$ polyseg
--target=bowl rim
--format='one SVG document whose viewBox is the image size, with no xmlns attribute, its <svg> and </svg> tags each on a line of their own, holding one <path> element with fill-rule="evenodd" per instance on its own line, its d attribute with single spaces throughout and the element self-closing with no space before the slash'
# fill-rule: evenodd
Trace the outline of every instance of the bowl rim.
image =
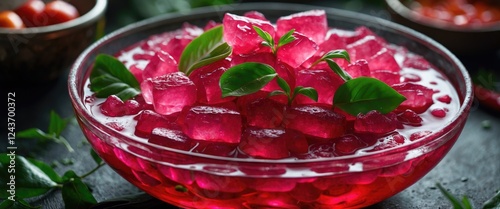
<svg viewBox="0 0 500 209">
<path fill-rule="evenodd" d="M 479 24 L 481 25 L 474 24 L 470 25 L 470 24 L 460 26 L 438 19 L 428 17 L 421 14 L 409 8 L 399 0 L 385 0 L 386 4 L 389 8 L 393 12 L 409 21 L 425 26 L 433 28 L 437 30 L 442 30 L 454 32 L 475 33 L 489 32 L 500 31 L 500 21 L 495 22 L 488 24 Z"/>
<path fill-rule="evenodd" d="M 76 19 L 61 23 L 57 24 L 39 27 L 31 27 L 20 29 L 0 28 L 0 34 L 7 35 L 11 35 L 18 34 L 22 35 L 35 34 L 40 34 L 56 32 L 65 30 L 70 29 L 83 27 L 91 24 L 101 18 L 104 14 L 106 10 L 108 4 L 108 0 L 95 0 L 95 5 L 87 12 Z"/>
<path fill-rule="evenodd" d="M 325 10 L 327 17 L 332 16 L 357 18 L 358 20 L 387 27 L 400 33 L 404 32 L 406 36 L 410 36 L 430 44 L 450 59 L 450 62 L 456 66 L 465 81 L 464 86 L 465 93 L 463 97 L 463 101 L 459 108 L 457 113 L 442 129 L 424 137 L 414 142 L 403 146 L 367 153 L 360 156 L 356 155 L 341 156 L 330 158 L 306 159 L 295 160 L 285 159 L 276 159 L 239 158 L 225 157 L 192 152 L 151 144 L 134 140 L 107 126 L 98 127 L 107 134 L 124 137 L 142 145 L 156 148 L 190 157 L 194 157 L 218 161 L 239 163 L 290 164 L 315 163 L 330 162 L 341 162 L 355 159 L 359 161 L 372 158 L 375 156 L 389 156 L 421 148 L 427 146 L 438 144 L 436 148 L 448 141 L 439 140 L 442 136 L 459 128 L 455 123 L 459 120 L 467 116 L 473 101 L 472 81 L 466 69 L 457 57 L 442 45 L 425 35 L 407 27 L 381 18 L 355 12 L 333 8 L 291 3 L 283 3 L 267 2 L 265 3 L 245 3 L 232 5 L 222 8 L 216 7 L 206 7 L 194 9 L 188 14 L 174 13 L 161 15 L 143 20 L 129 25 L 114 31 L 97 41 L 80 54 L 71 68 L 68 77 L 68 88 L 71 102 L 77 117 L 92 126 L 99 123 L 85 106 L 81 96 L 83 84 L 77 87 L 78 81 L 78 72 L 82 71 L 88 73 L 86 69 L 80 69 L 82 65 L 90 56 L 96 50 L 114 39 L 129 35 L 136 29 L 149 29 L 153 25 L 162 21 L 167 21 L 171 19 L 177 19 L 182 20 L 182 17 L 194 15 L 213 14 L 224 12 L 241 12 L 255 10 L 264 8 L 267 10 L 286 12 L 290 14 L 303 11 L 318 9 Z"/>
</svg>

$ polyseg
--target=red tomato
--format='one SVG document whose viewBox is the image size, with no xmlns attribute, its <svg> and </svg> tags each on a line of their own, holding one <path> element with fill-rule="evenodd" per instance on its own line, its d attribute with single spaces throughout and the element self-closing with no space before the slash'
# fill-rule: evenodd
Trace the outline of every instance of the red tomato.
<svg viewBox="0 0 500 209">
<path fill-rule="evenodd" d="M 15 12 L 11 11 L 3 11 L 1 12 L 0 13 L 0 27 L 16 29 L 19 29 L 24 28 L 24 25 L 22 20 L 21 19 Z"/>
<path fill-rule="evenodd" d="M 37 19 L 47 19 L 48 21 L 48 25 L 56 24 L 66 22 L 74 19 L 78 17 L 79 17 L 79 13 L 77 9 L 72 5 L 64 1 L 58 0 L 57 0 L 46 4 L 44 10 L 41 14 L 41 16 Z"/>
<path fill-rule="evenodd" d="M 24 23 L 26 27 L 31 27 L 43 25 L 40 20 L 36 19 L 43 11 L 45 7 L 45 3 L 43 1 L 39 0 L 29 0 L 29 1 L 25 3 L 13 11 L 15 12 L 20 16 Z"/>
</svg>

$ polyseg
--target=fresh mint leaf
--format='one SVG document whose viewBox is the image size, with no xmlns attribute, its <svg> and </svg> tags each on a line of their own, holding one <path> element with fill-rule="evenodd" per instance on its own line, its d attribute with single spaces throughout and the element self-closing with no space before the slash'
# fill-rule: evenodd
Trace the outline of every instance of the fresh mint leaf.
<svg viewBox="0 0 500 209">
<path fill-rule="evenodd" d="M 7 199 L 7 200 L 2 201 L 0 204 L 0 209 L 37 209 L 42 207 L 40 206 L 32 206 L 24 200 L 21 199 L 19 200 L 12 201 Z"/>
<path fill-rule="evenodd" d="M 26 198 L 38 196 L 44 194 L 57 186 L 57 183 L 54 181 L 41 169 L 22 156 L 4 153 L 0 155 L 0 198 L 6 199 L 11 195 L 9 192 L 10 188 L 9 184 L 11 180 L 13 171 L 10 169 L 15 169 L 15 194 L 17 198 Z M 14 163 L 15 167 L 10 166 Z"/>
<path fill-rule="evenodd" d="M 330 68 L 345 81 L 351 80 L 352 78 L 347 72 L 342 69 L 341 68 L 336 62 L 330 59 L 326 59 L 326 61 Z"/>
<path fill-rule="evenodd" d="M 187 75 L 188 75 L 194 70 L 198 68 L 215 62 L 224 59 L 232 53 L 232 49 L 223 39 L 223 26 L 217 26 L 205 32 L 198 37 L 191 41 L 186 47 L 182 53 L 179 62 L 179 70 Z"/>
<path fill-rule="evenodd" d="M 437 183 L 436 185 L 439 190 L 440 190 L 442 194 L 444 194 L 447 199 L 451 202 L 454 209 L 472 209 L 472 208 L 467 198 L 465 197 L 463 198 L 463 202 L 467 203 L 465 204 L 463 204 L 454 196 L 441 186 L 441 184 Z"/>
<path fill-rule="evenodd" d="M 317 90 L 311 87 L 307 87 L 297 86 L 294 90 L 293 97 L 292 96 L 291 100 L 294 100 L 297 95 L 301 94 L 308 97 L 317 102 L 318 100 L 318 95 Z"/>
<path fill-rule="evenodd" d="M 79 209 L 87 209 L 96 204 L 97 202 L 88 187 L 74 171 L 68 171 L 62 176 L 65 181 L 61 190 L 64 203 L 66 208 Z"/>
<path fill-rule="evenodd" d="M 254 93 L 258 91 L 267 84 L 274 79 L 277 75 L 276 71 L 270 66 L 266 64 L 253 62 L 247 62 L 232 67 L 222 74 L 219 83 L 222 93 L 222 97 L 233 96 L 241 96 Z"/>
<path fill-rule="evenodd" d="M 339 58 L 347 60 L 349 63 L 350 61 L 350 57 L 347 51 L 345 50 L 332 50 L 332 51 L 325 53 L 321 58 L 314 62 L 311 66 L 314 66 L 323 61 L 330 60 L 335 58 Z"/>
<path fill-rule="evenodd" d="M 96 58 L 92 71 L 90 75 L 90 89 L 95 93 L 96 97 L 105 98 L 111 95 L 115 95 L 124 101 L 134 97 L 140 93 L 140 86 L 138 82 L 132 73 L 128 70 L 124 64 L 114 57 L 109 55 L 103 54 L 99 54 Z"/>
<path fill-rule="evenodd" d="M 93 159 L 98 165 L 102 163 L 103 161 L 93 149 L 90 149 L 90 153 Z"/>
<path fill-rule="evenodd" d="M 74 152 L 74 150 L 69 143 L 65 138 L 61 136 L 57 136 L 57 134 L 55 133 L 46 133 L 43 131 L 37 128 L 30 128 L 32 129 L 27 129 L 16 133 L 16 137 L 20 138 L 33 139 L 39 139 L 43 142 L 51 141 L 65 145 L 69 152 Z"/>
<path fill-rule="evenodd" d="M 281 90 L 275 90 L 271 92 L 268 94 L 268 97 L 280 95 L 284 95 L 288 97 L 289 95 L 283 91 Z"/>
<path fill-rule="evenodd" d="M 267 32 L 263 30 L 257 26 L 253 26 L 253 27 L 256 32 L 264 41 L 263 40 L 262 44 L 269 47 L 274 48 L 274 38 Z"/>
<path fill-rule="evenodd" d="M 500 191 L 498 191 L 493 197 L 488 200 L 483 204 L 482 209 L 500 209 Z"/>
<path fill-rule="evenodd" d="M 400 105 L 400 104 L 407 99 L 385 83 L 377 79 L 368 77 L 359 77 L 348 81 L 347 81 L 338 88 L 334 96 L 333 102 L 335 106 L 354 116 L 358 115 L 360 113 L 366 114 L 368 112 L 372 110 L 376 110 L 383 114 L 389 113 Z"/>
<path fill-rule="evenodd" d="M 41 161 L 40 161 L 33 159 L 28 159 L 28 161 L 37 167 L 44 173 L 53 181 L 57 183 L 61 183 L 62 182 L 62 178 L 57 174 L 51 166 Z"/>
<path fill-rule="evenodd" d="M 296 40 L 296 37 L 293 36 L 293 33 L 296 31 L 293 29 L 289 31 L 281 37 L 280 38 L 278 42 L 278 48 L 289 43 L 294 42 L 292 41 Z"/>
<path fill-rule="evenodd" d="M 65 129 L 69 121 L 69 119 L 64 119 L 56 113 L 56 112 L 52 110 L 50 113 L 50 120 L 48 130 L 49 133 L 52 133 L 56 135 L 56 137 L 59 137 L 64 129 Z"/>
<path fill-rule="evenodd" d="M 291 89 L 288 83 L 282 78 L 278 76 L 277 77 L 277 82 L 281 89 L 283 89 L 283 91 L 287 94 L 285 95 L 290 95 L 291 91 Z"/>
</svg>

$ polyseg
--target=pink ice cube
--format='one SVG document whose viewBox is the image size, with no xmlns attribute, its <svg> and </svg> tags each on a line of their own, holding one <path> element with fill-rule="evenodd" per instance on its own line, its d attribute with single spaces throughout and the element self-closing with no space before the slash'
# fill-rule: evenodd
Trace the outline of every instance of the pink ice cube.
<svg viewBox="0 0 500 209">
<path fill-rule="evenodd" d="M 222 93 L 219 85 L 219 81 L 221 76 L 230 66 L 230 62 L 227 60 L 222 60 L 206 66 L 204 66 L 193 71 L 189 76 L 189 77 L 197 87 L 197 102 L 205 104 L 214 104 L 227 102 L 232 100 L 236 97 L 230 97 L 222 98 Z"/>
<path fill-rule="evenodd" d="M 275 28 L 269 21 L 265 21 L 246 17 L 228 13 L 226 13 L 223 20 L 224 34 L 224 39 L 229 45 L 233 47 L 233 54 L 249 54 L 257 50 L 262 47 L 261 42 L 262 44 L 263 40 L 257 33 L 252 26 L 256 26 L 269 33 L 273 38 L 275 34 Z"/>
<path fill-rule="evenodd" d="M 385 43 L 385 40 L 382 38 L 378 36 L 370 29 L 364 26 L 359 26 L 361 27 L 356 28 L 352 36 L 348 37 L 345 41 L 349 44 L 359 40 L 365 37 L 369 36 L 373 36 L 379 41 L 382 43 Z"/>
<path fill-rule="evenodd" d="M 338 87 L 344 83 L 342 79 L 330 69 L 304 69 L 297 72 L 296 86 L 311 87 L 315 88 L 318 93 L 318 103 L 331 105 L 333 102 L 333 97 Z M 297 104 L 312 104 L 317 102 L 303 95 L 297 95 L 296 100 Z"/>
<path fill-rule="evenodd" d="M 392 116 L 382 114 L 375 110 L 374 110 L 364 114 L 359 114 L 355 122 L 354 121 L 354 126 L 355 132 L 359 133 L 372 134 L 384 134 L 390 132 L 394 130 L 398 127 L 399 122 L 397 120 L 393 120 Z"/>
<path fill-rule="evenodd" d="M 248 125 L 263 128 L 276 128 L 280 126 L 283 120 L 284 115 L 285 105 L 277 102 L 268 98 L 261 98 L 248 103 L 244 108 L 245 117 Z"/>
<path fill-rule="evenodd" d="M 419 114 L 425 112 L 433 103 L 433 96 L 434 92 L 433 90 L 421 85 L 413 83 L 402 83 L 391 86 L 401 94 L 406 97 L 406 100 L 402 103 L 400 105 L 396 110 L 399 111 L 405 111 L 406 109 L 410 109 Z"/>
<path fill-rule="evenodd" d="M 128 115 L 134 115 L 140 112 L 142 108 L 142 106 L 139 102 L 135 100 L 130 99 L 124 102 L 125 110 L 125 114 Z"/>
<path fill-rule="evenodd" d="M 293 36 L 297 39 L 289 43 L 280 47 L 277 52 L 277 58 L 282 62 L 288 64 L 292 68 L 296 68 L 303 64 L 303 63 L 314 55 L 318 49 L 318 45 L 311 39 L 298 32 L 293 32 Z"/>
<path fill-rule="evenodd" d="M 197 92 L 196 85 L 186 76 L 181 72 L 175 72 L 152 78 L 146 80 L 152 88 L 152 94 L 153 104 L 155 111 L 161 114 L 166 115 L 172 114 L 180 111 L 186 106 L 192 105 L 196 102 L 196 98 Z"/>
<path fill-rule="evenodd" d="M 183 150 L 190 150 L 192 146 L 192 140 L 187 137 L 182 131 L 178 130 L 171 129 L 159 127 L 153 129 L 149 138 L 148 142 L 154 144 L 171 148 Z"/>
<path fill-rule="evenodd" d="M 336 34 L 331 34 L 325 41 L 318 46 L 318 49 L 314 55 L 303 63 L 303 67 L 307 68 L 311 67 L 312 64 L 322 57 L 327 53 L 334 50 L 346 49 L 346 44 L 345 39 L 340 37 Z M 346 67 L 348 63 L 345 60 L 341 59 L 334 59 L 342 68 Z M 319 64 L 323 66 L 318 68 L 324 68 L 324 66 L 327 66 L 325 62 L 323 62 Z"/>
<path fill-rule="evenodd" d="M 126 113 L 126 108 L 124 103 L 120 98 L 115 95 L 111 95 L 107 97 L 107 98 L 101 105 L 100 107 L 101 113 L 107 116 L 115 117 L 124 116 Z"/>
<path fill-rule="evenodd" d="M 264 21 L 269 21 L 265 16 L 265 15 L 257 11 L 249 11 L 244 14 L 245 17 L 252 18 Z"/>
<path fill-rule="evenodd" d="M 178 62 L 184 49 L 195 37 L 188 35 L 178 35 L 171 39 L 170 40 L 170 41 L 165 44 L 161 44 L 161 49 L 165 51 L 170 54 L 175 61 Z"/>
<path fill-rule="evenodd" d="M 288 137 L 289 137 L 284 129 L 263 129 L 257 128 L 247 127 L 244 132 L 239 145 L 239 149 L 245 153 L 253 157 L 259 158 L 274 159 L 278 159 L 285 158 L 290 156 L 287 146 L 287 141 Z"/>
<path fill-rule="evenodd" d="M 345 118 L 343 115 L 336 113 L 331 109 L 328 109 L 324 107 L 308 105 L 299 105 L 287 109 L 286 111 L 284 123 L 285 127 L 288 128 L 293 129 L 308 135 L 321 138 L 335 138 L 343 135 L 345 131 Z"/>
<path fill-rule="evenodd" d="M 189 137 L 193 139 L 216 142 L 237 143 L 240 141 L 241 135 L 241 117 L 240 113 L 230 109 L 222 107 L 204 106 L 194 106 L 186 109 L 179 118 L 183 132 Z"/>
<path fill-rule="evenodd" d="M 403 67 L 414 68 L 412 69 L 423 70 L 428 70 L 433 67 L 431 65 L 423 56 L 413 54 L 409 54 L 406 58 L 403 63 Z"/>
<path fill-rule="evenodd" d="M 361 59 L 365 59 L 369 61 L 369 58 L 377 54 L 384 46 L 375 36 L 369 35 L 368 35 L 352 43 L 347 45 L 346 49 L 349 53 L 350 55 L 351 61 L 355 61 Z"/>
<path fill-rule="evenodd" d="M 371 71 L 375 71 L 382 70 L 393 72 L 400 72 L 401 68 L 395 59 L 393 54 L 386 48 L 382 48 L 382 49 L 372 56 L 367 59 Z"/>
<path fill-rule="evenodd" d="M 341 156 L 344 155 L 348 155 L 353 154 L 358 150 L 364 148 L 368 146 L 368 144 L 360 139 L 356 136 L 351 134 L 348 134 L 334 140 L 334 148 L 336 153 Z"/>
<path fill-rule="evenodd" d="M 142 73 L 143 75 L 143 69 L 140 68 L 137 64 L 133 64 L 132 66 L 131 64 L 129 71 L 130 69 L 130 71 L 134 76 L 137 80 L 139 84 L 140 83 L 143 81 Z"/>
<path fill-rule="evenodd" d="M 298 13 L 287 16 L 280 17 L 276 22 L 277 26 L 277 36 L 280 37 L 294 28 L 297 32 L 301 33 L 310 38 L 316 43 L 321 44 L 325 39 L 328 28 L 326 15 L 324 10 L 311 10 L 307 11 Z"/>
<path fill-rule="evenodd" d="M 353 78 L 359 77 L 362 76 L 370 76 L 370 69 L 367 61 L 363 59 L 360 59 L 348 65 L 345 69 L 346 72 Z"/>
<path fill-rule="evenodd" d="M 206 31 L 215 27 L 221 24 L 219 23 L 218 23 L 212 20 L 209 20 L 203 29 L 205 31 Z"/>
<path fill-rule="evenodd" d="M 372 71 L 370 76 L 378 79 L 382 81 L 388 85 L 392 85 L 396 84 L 401 83 L 401 77 L 399 73 L 391 71 L 385 70 L 379 70 L 375 71 Z"/>
<path fill-rule="evenodd" d="M 161 115 L 151 110 L 144 110 L 138 115 L 137 119 L 137 123 L 135 129 L 135 135 L 140 137 L 147 138 L 149 137 L 154 128 L 158 128 L 159 127 L 177 130 L 180 128 L 176 122 L 177 117 L 173 116 L 167 116 Z"/>
<path fill-rule="evenodd" d="M 178 72 L 178 67 L 177 63 L 169 53 L 165 51 L 161 50 L 160 49 L 153 57 L 146 66 L 142 73 L 142 77 L 144 80 L 146 79 L 164 75 L 168 73 Z"/>
<path fill-rule="evenodd" d="M 399 120 L 402 124 L 414 126 L 421 126 L 423 121 L 423 119 L 416 113 L 413 110 L 409 109 L 408 109 L 403 112 L 399 113 L 397 116 L 398 122 Z"/>
<path fill-rule="evenodd" d="M 374 148 L 369 151 L 376 151 L 388 149 L 403 145 L 405 142 L 405 137 L 397 133 L 381 138 L 374 147 Z"/>
</svg>

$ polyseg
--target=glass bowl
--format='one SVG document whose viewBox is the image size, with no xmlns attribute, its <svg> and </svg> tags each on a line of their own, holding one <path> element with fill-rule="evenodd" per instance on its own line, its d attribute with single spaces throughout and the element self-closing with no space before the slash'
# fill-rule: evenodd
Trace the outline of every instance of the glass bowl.
<svg viewBox="0 0 500 209">
<path fill-rule="evenodd" d="M 107 5 L 107 0 L 91 0 L 89 1 L 71 1 L 71 4 L 75 6 L 81 15 L 81 16 L 71 21 L 48 26 L 17 29 L 0 28 L 0 86 L 8 87 L 15 86 L 20 86 L 24 87 L 32 83 L 46 83 L 54 80 L 62 75 L 71 65 L 82 51 L 95 41 L 102 31 L 104 22 L 103 18 Z"/>
<path fill-rule="evenodd" d="M 127 26 L 105 37 L 84 51 L 72 67 L 69 77 L 69 91 L 76 115 L 84 134 L 98 154 L 119 174 L 133 184 L 156 198 L 177 206 L 187 208 L 355 208 L 368 206 L 383 200 L 405 189 L 417 181 L 432 169 L 446 154 L 457 140 L 465 124 L 472 102 L 472 87 L 469 75 L 459 60 L 446 49 L 428 37 L 402 26 L 370 16 L 329 8 L 320 8 L 326 11 L 330 27 L 334 27 L 352 30 L 356 27 L 363 25 L 395 44 L 403 46 L 416 53 L 422 55 L 449 77 L 450 81 L 458 92 L 460 103 L 458 112 L 449 123 L 443 124 L 441 129 L 413 143 L 403 146 L 375 152 L 361 156 L 347 156 L 324 159 L 290 160 L 241 159 L 215 156 L 189 152 L 145 143 L 125 136 L 96 120 L 90 110 L 85 107 L 83 92 L 89 72 L 96 55 L 100 53 L 115 54 L 120 50 L 152 35 L 180 28 L 184 22 L 200 25 L 204 25 L 208 20 L 221 20 L 225 12 L 240 14 L 252 10 L 260 11 L 273 22 L 278 17 L 306 10 L 319 8 L 304 5 L 273 3 L 260 3 L 256 4 L 243 4 L 225 7 L 197 9 L 188 14 L 175 14 L 157 17 Z"/>
</svg>

